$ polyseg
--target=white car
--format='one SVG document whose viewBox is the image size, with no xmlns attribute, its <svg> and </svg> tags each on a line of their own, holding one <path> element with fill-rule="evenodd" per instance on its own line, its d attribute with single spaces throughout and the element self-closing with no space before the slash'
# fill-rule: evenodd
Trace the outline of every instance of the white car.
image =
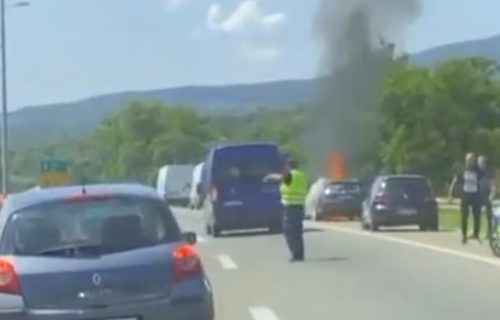
<svg viewBox="0 0 500 320">
<path fill-rule="evenodd" d="M 311 186 L 306 197 L 305 202 L 305 215 L 306 219 L 316 220 L 317 212 L 318 202 L 326 184 L 331 180 L 329 179 L 320 177 Z"/>
</svg>

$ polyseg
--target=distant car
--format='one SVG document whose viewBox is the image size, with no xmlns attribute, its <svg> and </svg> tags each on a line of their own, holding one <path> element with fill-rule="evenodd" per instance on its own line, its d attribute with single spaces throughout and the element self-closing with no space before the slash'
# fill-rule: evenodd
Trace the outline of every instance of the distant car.
<svg viewBox="0 0 500 320">
<path fill-rule="evenodd" d="M 366 229 L 377 230 L 382 226 L 397 226 L 418 225 L 421 230 L 438 230 L 438 206 L 429 181 L 424 176 L 416 175 L 387 175 L 379 177 L 374 181 L 370 192 L 367 198 L 363 204 L 362 221 L 362 226 Z"/>
<path fill-rule="evenodd" d="M 319 196 L 316 208 L 315 220 L 321 220 L 330 217 L 346 217 L 352 220 L 361 216 L 362 207 L 362 203 L 364 199 L 364 196 L 361 184 L 355 181 L 328 181 L 324 186 Z"/>
<path fill-rule="evenodd" d="M 283 162 L 282 156 L 277 145 L 272 143 L 253 142 L 255 143 L 231 144 L 215 147 L 209 153 L 206 160 L 200 190 L 204 195 L 203 211 L 207 233 L 217 237 L 224 231 L 249 229 L 266 228 L 273 232 L 281 232 L 283 208 L 281 202 L 279 183 L 273 181 L 263 182 L 264 177 L 270 173 L 280 172 Z"/>
<path fill-rule="evenodd" d="M 156 320 L 171 319 L 193 319 L 214 320 L 212 289 L 199 257 L 192 245 L 197 241 L 194 233 L 182 233 L 166 203 L 158 196 L 153 188 L 139 185 L 118 184 L 112 185 L 71 186 L 27 191 L 9 196 L 0 215 L 0 318 L 24 320 L 97 319 Z"/>
</svg>

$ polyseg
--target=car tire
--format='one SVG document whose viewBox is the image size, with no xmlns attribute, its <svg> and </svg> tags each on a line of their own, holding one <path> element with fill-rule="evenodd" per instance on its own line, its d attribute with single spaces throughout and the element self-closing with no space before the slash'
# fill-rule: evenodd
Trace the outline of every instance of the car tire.
<svg viewBox="0 0 500 320">
<path fill-rule="evenodd" d="M 316 213 L 313 218 L 314 221 L 319 222 L 322 220 L 320 215 L 317 213 Z"/>
<path fill-rule="evenodd" d="M 428 230 L 433 231 L 439 231 L 439 224 L 436 222 L 434 222 L 432 223 L 427 226 Z"/>
<path fill-rule="evenodd" d="M 369 229 L 369 225 L 365 222 L 363 221 L 362 220 L 361 225 L 362 230 L 367 230 Z"/>
<path fill-rule="evenodd" d="M 269 227 L 269 232 L 272 234 L 281 234 L 283 231 L 282 222 L 275 224 Z"/>
<path fill-rule="evenodd" d="M 214 224 L 211 227 L 212 232 L 212 236 L 215 238 L 216 238 L 220 237 L 222 229 L 221 231 L 220 227 Z"/>
<path fill-rule="evenodd" d="M 371 221 L 369 228 L 370 226 L 370 230 L 374 232 L 378 231 L 379 230 L 379 226 L 376 224 L 372 222 Z"/>
</svg>

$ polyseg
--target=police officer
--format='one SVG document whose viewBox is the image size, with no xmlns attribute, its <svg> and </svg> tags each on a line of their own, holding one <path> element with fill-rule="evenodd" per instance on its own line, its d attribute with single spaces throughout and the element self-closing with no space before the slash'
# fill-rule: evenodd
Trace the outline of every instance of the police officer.
<svg viewBox="0 0 500 320">
<path fill-rule="evenodd" d="M 304 259 L 303 226 L 304 214 L 304 204 L 308 188 L 308 180 L 306 174 L 302 171 L 298 169 L 298 162 L 293 159 L 288 159 L 285 169 L 283 174 L 271 174 L 265 177 L 265 181 L 272 180 L 276 180 L 280 181 L 280 186 L 281 200 L 284 207 L 283 224 L 284 233 L 287 243 L 292 255 L 290 262 L 303 261 Z"/>
</svg>

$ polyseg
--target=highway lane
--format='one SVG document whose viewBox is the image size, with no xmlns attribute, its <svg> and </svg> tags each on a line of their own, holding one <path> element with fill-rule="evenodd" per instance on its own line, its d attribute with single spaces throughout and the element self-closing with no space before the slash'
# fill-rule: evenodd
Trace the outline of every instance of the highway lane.
<svg viewBox="0 0 500 320">
<path fill-rule="evenodd" d="M 306 262 L 290 264 L 284 242 L 281 235 L 255 234 L 230 235 L 217 239 L 204 236 L 200 214 L 187 210 L 175 210 L 183 229 L 198 231 L 203 236 L 198 248 L 214 286 L 218 320 L 242 319 L 257 320 L 351 319 L 395 319 L 399 320 L 414 319 L 469 319 L 477 317 L 497 318 L 500 313 L 500 263 L 488 263 L 495 260 L 484 251 L 477 254 L 484 259 L 475 259 L 474 249 L 480 245 L 463 247 L 456 244 L 459 238 L 449 233 L 440 234 L 412 232 L 383 232 L 374 236 L 363 232 L 354 224 L 308 223 L 309 227 L 306 236 Z M 431 244 L 427 238 L 438 244 Z M 463 256 L 454 253 L 463 252 Z"/>
</svg>

